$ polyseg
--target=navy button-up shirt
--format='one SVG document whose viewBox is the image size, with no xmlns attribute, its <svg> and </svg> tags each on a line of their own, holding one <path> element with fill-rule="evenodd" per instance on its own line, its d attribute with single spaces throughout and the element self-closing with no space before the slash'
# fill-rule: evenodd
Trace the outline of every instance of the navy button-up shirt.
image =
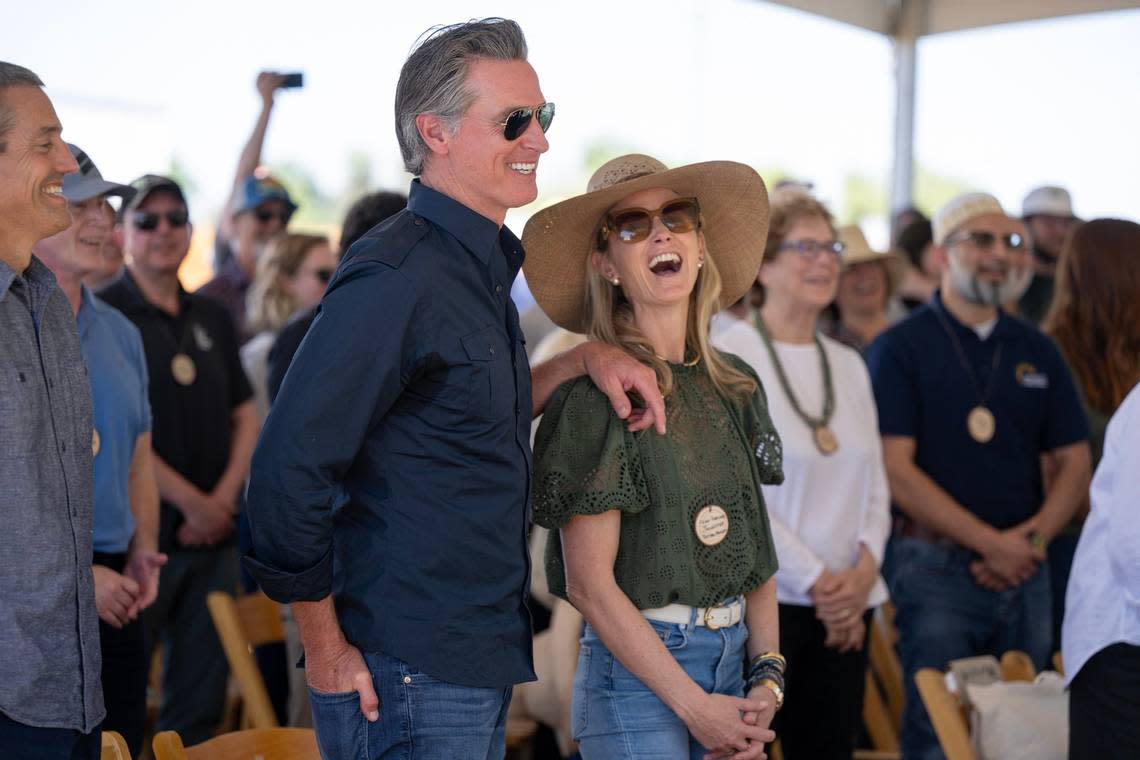
<svg viewBox="0 0 1140 760">
<path fill-rule="evenodd" d="M 533 679 L 530 618 L 525 601 L 529 572 L 526 536 L 530 504 L 530 369 L 509 288 L 523 261 L 522 245 L 510 231 L 416 181 L 412 185 L 407 209 L 383 222 L 350 248 L 333 277 L 316 318 L 288 371 L 255 451 L 248 501 L 254 548 L 246 563 L 268 595 L 281 602 L 320 600 L 332 593 L 345 638 L 363 651 L 393 655 L 437 678 L 471 686 L 499 686 Z"/>
<path fill-rule="evenodd" d="M 1001 312 L 992 333 L 984 340 L 945 309 L 937 292 L 931 301 L 878 337 L 867 350 L 866 357 L 878 408 L 881 434 L 915 438 L 915 464 L 960 504 L 994 528 L 1008 529 L 1038 513 L 1044 498 L 1039 454 L 1088 439 L 1086 420 L 1070 374 L 1053 341 L 1030 324 Z M 979 392 L 996 419 L 994 438 L 985 444 L 971 439 L 966 424 L 969 411 L 980 403 Z M 952 331 L 969 365 L 964 365 L 947 328 Z"/>
</svg>

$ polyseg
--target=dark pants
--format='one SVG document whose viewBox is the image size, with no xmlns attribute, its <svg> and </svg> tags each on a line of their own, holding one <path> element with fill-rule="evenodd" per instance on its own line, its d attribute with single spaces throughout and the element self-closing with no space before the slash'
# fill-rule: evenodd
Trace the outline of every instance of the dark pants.
<svg viewBox="0 0 1140 760">
<path fill-rule="evenodd" d="M 907 760 L 937 760 L 944 757 L 914 681 L 917 671 L 926 667 L 944 669 L 950 660 L 988 654 L 998 657 L 1012 648 L 1026 652 L 1039 670 L 1045 666 L 1050 656 L 1051 597 L 1048 568 L 1043 566 L 1023 585 L 1001 592 L 992 592 L 976 584 L 968 567 L 975 555 L 961 547 L 940 545 L 905 536 L 896 542 L 894 553 L 896 567 L 891 592 L 897 610 L 896 617 L 906 693 L 906 700 L 901 735 L 902 755 Z"/>
<path fill-rule="evenodd" d="M 779 608 L 780 650 L 787 660 L 786 685 L 784 706 L 775 716 L 772 727 L 779 738 L 786 760 L 828 760 L 832 758 L 850 760 L 860 731 L 868 656 L 866 643 L 860 651 L 841 653 L 824 645 L 827 629 L 816 617 L 814 607 L 780 604 Z M 864 613 L 864 623 L 870 624 L 872 610 Z"/>
<path fill-rule="evenodd" d="M 138 757 L 142 749 L 146 717 L 146 695 L 149 665 L 145 643 L 145 630 L 141 617 L 119 629 L 113 627 L 100 620 L 100 645 L 102 657 L 102 679 L 104 700 L 107 712 L 102 729 L 121 733 L 128 745 L 132 757 Z M 93 563 L 121 573 L 126 565 L 126 555 L 95 553 Z"/>
<path fill-rule="evenodd" d="M 1071 531 L 1066 530 L 1054 538 L 1049 544 L 1047 551 L 1047 563 L 1049 568 L 1052 597 L 1052 640 L 1051 651 L 1055 652 L 1061 650 L 1061 630 L 1064 617 L 1066 593 L 1072 565 L 1080 535 L 1079 531 Z"/>
<path fill-rule="evenodd" d="M 1070 685 L 1069 719 L 1070 723 L 1069 760 L 1111 760 L 1140 757 L 1140 646 L 1118 643 L 1104 648 L 1086 662 Z"/>
<path fill-rule="evenodd" d="M 233 544 L 221 547 L 201 550 L 181 550 L 170 552 L 168 562 L 162 571 L 158 600 L 144 614 L 148 647 L 160 642 L 163 648 L 162 704 L 157 719 L 156 731 L 175 730 L 187 746 L 200 743 L 212 737 L 223 713 L 228 673 L 228 665 L 206 604 L 206 596 L 211 591 L 220 590 L 234 595 L 237 584 L 237 560 Z"/>
<path fill-rule="evenodd" d="M 4 760 L 99 760 L 101 753 L 101 728 L 97 728 L 87 735 L 73 729 L 33 727 L 14 721 L 0 712 L 0 757 Z"/>
</svg>

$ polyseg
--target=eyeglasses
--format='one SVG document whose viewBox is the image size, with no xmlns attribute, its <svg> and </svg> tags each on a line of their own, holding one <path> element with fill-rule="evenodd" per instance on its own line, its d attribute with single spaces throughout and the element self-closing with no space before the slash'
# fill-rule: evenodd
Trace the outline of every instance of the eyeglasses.
<svg viewBox="0 0 1140 760">
<path fill-rule="evenodd" d="M 986 231 L 972 231 L 953 237 L 946 242 L 947 247 L 968 241 L 983 250 L 991 250 L 995 245 L 999 238 L 1008 250 L 1017 251 L 1023 249 L 1026 244 L 1025 238 L 1020 233 L 1007 233 L 1000 235 Z"/>
<path fill-rule="evenodd" d="M 268 223 L 275 219 L 279 220 L 283 225 L 287 225 L 292 215 L 289 211 L 276 212 L 266 209 L 255 209 L 254 214 L 258 221 L 262 223 Z"/>
<path fill-rule="evenodd" d="M 783 241 L 777 249 L 781 251 L 788 250 L 794 251 L 805 260 L 813 261 L 818 258 L 821 253 L 828 253 L 837 258 L 846 250 L 846 246 L 842 241 L 821 242 L 810 240 Z"/>
<path fill-rule="evenodd" d="M 491 122 L 503 127 L 505 140 L 514 141 L 525 133 L 533 117 L 537 117 L 540 128 L 545 133 L 549 128 L 555 115 L 555 103 L 546 102 L 536 106 L 519 108 L 509 113 L 503 122 Z"/>
<path fill-rule="evenodd" d="M 153 231 L 157 229 L 163 217 L 171 228 L 182 228 L 188 224 L 188 212 L 185 208 L 171 210 L 162 214 L 153 212 L 136 211 L 132 213 L 131 219 L 134 226 L 141 231 Z"/>
<path fill-rule="evenodd" d="M 599 242 L 603 243 L 611 232 L 615 233 L 623 243 L 636 243 L 648 238 L 652 229 L 654 219 L 660 219 L 667 230 L 673 233 L 686 233 L 700 228 L 700 210 L 697 197 L 686 197 L 670 200 L 654 211 L 638 207 L 631 207 L 608 213 L 604 219 L 599 234 Z"/>
<path fill-rule="evenodd" d="M 313 275 L 322 283 L 327 284 L 330 280 L 335 270 L 331 268 L 321 268 L 319 269 L 313 270 Z"/>
</svg>

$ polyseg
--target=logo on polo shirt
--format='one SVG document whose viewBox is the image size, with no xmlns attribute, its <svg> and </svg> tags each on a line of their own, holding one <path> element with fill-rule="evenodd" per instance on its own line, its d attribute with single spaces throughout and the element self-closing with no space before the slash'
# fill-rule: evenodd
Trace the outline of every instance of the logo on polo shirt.
<svg viewBox="0 0 1140 760">
<path fill-rule="evenodd" d="M 1048 387 L 1048 377 L 1044 373 L 1038 372 L 1035 366 L 1028 362 L 1021 362 L 1016 367 L 1015 372 L 1015 376 L 1019 385 L 1027 388 L 1040 389 L 1044 389 Z"/>
<path fill-rule="evenodd" d="M 194 338 L 199 350 L 206 352 L 210 351 L 214 344 L 213 340 L 202 325 L 195 323 L 192 327 Z"/>
</svg>

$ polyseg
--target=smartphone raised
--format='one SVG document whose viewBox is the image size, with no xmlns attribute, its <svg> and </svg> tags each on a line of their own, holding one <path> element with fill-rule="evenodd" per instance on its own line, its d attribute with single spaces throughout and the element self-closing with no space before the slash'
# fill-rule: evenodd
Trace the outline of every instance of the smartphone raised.
<svg viewBox="0 0 1140 760">
<path fill-rule="evenodd" d="M 299 88 L 303 87 L 303 73 L 299 72 L 285 74 L 281 86 L 283 88 Z"/>
</svg>

